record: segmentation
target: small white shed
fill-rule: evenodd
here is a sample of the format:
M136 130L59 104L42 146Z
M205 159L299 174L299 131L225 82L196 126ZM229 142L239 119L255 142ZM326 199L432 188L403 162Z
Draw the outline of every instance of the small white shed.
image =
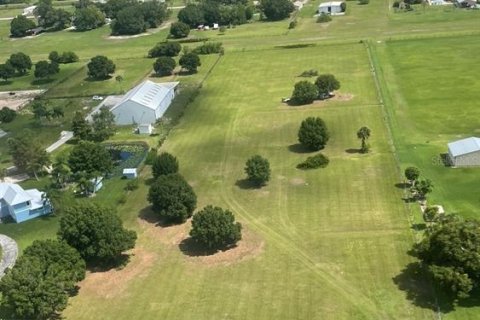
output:
M323 13L331 15L343 15L344 13L344 9L342 9L346 6L345 2L341 1L331 1L333 2L329 2L321 3L318 8L318 13L321 14Z
M465 167L480 166L480 138L474 137L470 137L468 138L459 140L449 143L448 144L449 159L452 165L456 167Z
M128 179L133 179L137 178L137 169L135 168L127 168L123 169L123 176Z
M150 124L140 124L137 129L139 134L152 134L153 130L153 126Z

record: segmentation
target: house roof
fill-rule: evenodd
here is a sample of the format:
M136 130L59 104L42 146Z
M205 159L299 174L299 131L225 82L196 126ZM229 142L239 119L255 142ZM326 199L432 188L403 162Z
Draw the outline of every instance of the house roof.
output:
M17 184L5 183L0 183L0 199L4 199L6 203L12 206L18 204L23 203L28 201L32 201L33 195L39 193L41 198L41 194L38 190L34 189L28 190L26 191Z
M341 5L343 1L331 1L333 2L328 2L322 3L318 6L320 7L328 7L339 6Z
M471 153L480 151L480 138L474 137L470 137L468 138L463 139L449 143L448 142L448 146L450 154L454 157Z
M138 85L130 90L122 99L119 103L118 103L111 109L112 111L120 105L127 101L132 101L142 105L153 110L156 110L158 106L168 93L179 84L179 82L157 83L147 80Z
M136 174L137 172L136 168L127 168L123 169L123 174Z

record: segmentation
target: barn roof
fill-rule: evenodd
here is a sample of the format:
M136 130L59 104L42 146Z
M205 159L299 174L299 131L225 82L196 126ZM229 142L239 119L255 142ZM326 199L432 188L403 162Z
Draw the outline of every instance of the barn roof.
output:
M151 109L156 110L161 101L165 98L167 94L179 84L179 82L157 83L148 80L141 83L129 91L122 99L119 103L112 108L112 110L119 106L127 101L132 101Z
M467 138L448 143L448 146L450 154L454 157L480 151L480 138L474 137L470 137L468 138Z

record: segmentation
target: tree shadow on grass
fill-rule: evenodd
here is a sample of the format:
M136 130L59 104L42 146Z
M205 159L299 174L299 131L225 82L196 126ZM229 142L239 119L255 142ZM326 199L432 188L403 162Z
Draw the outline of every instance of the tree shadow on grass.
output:
M345 152L349 154L360 154L362 153L361 150L362 149L350 148L348 149L346 149Z
M422 231L426 229L427 227L425 223L415 223L411 225L411 229L418 231Z
M34 85L43 85L51 83L56 80L51 78L49 79L37 79L32 81L31 84Z
M425 309L429 309L435 312L440 311L443 313L447 313L454 310L454 302L445 300L440 302L436 299L434 291L429 280L429 276L420 263L416 262L409 264L403 269L399 275L395 276L392 280L400 290L406 292L406 298L411 301L415 305Z
M179 247L183 254L193 257L209 256L213 255L219 251L226 251L232 249L236 247L236 245L228 246L223 248L215 249L209 249L202 246L196 242L195 242L193 238L189 237L180 242Z
M83 81L90 82L99 82L108 80L112 79L112 76L107 76L109 77L101 78L97 78L87 77L83 79Z
M248 179L240 179L236 181L235 185L241 189L246 190L260 189L262 187L260 186L259 186L250 180Z
M174 226L178 225L178 224L164 219L154 212L153 211L151 206L147 206L141 210L138 216L141 219L150 224L152 224L159 227L165 228Z
M301 144L300 143L296 143L288 146L288 150L291 152L301 154L312 153L312 151Z
M95 262L91 262L87 263L87 269L92 272L104 272L108 271L112 269L116 269L118 270L122 269L127 265L130 260L131 256L131 254L129 254L123 253L115 259L111 261L104 263L100 264Z
M5 81L0 81L0 86L5 86L9 85L13 83L13 81L9 80Z
M405 182L401 183L397 183L396 182L395 187L401 189L405 189L410 187L410 184Z

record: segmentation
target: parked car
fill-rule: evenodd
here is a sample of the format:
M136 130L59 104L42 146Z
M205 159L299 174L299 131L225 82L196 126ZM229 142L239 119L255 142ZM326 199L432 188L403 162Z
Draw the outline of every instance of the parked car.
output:
M95 96L92 97L93 100L99 101L103 100L103 97L95 95Z

